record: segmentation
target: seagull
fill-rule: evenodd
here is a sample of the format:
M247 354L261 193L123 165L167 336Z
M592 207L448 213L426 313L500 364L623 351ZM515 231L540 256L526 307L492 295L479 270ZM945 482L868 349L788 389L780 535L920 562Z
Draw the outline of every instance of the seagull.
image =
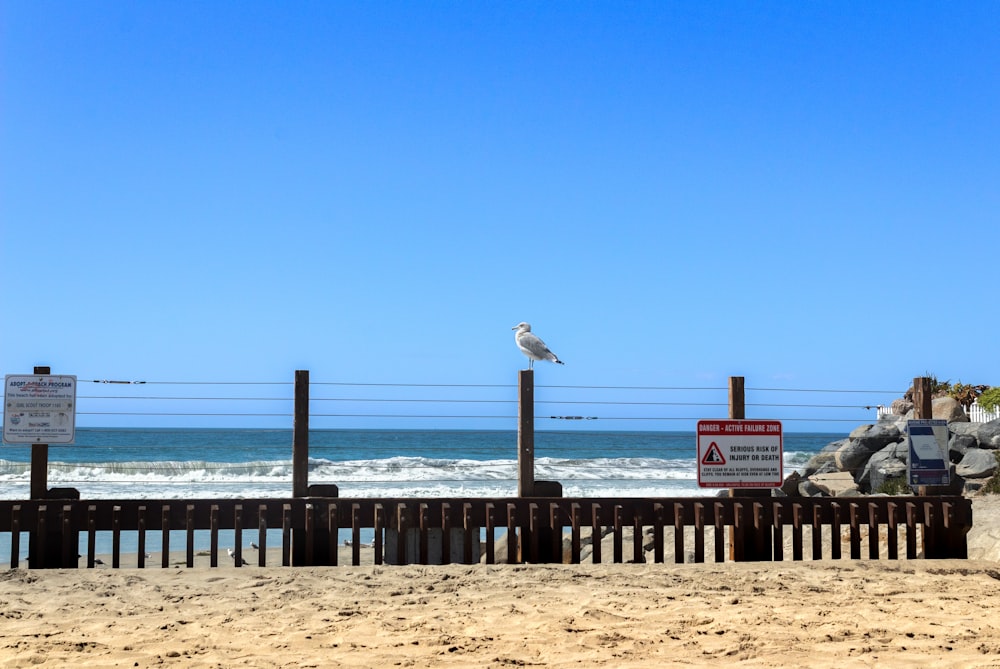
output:
M519 348L529 359L529 369L533 369L533 361L538 360L548 360L558 364L564 364L546 345L541 339L531 332L531 325L525 322L522 322L512 328L512 330L516 330L515 337L516 344Z
M250 542L250 547L255 550L257 550L259 549L258 545L254 542Z
M249 565L248 564L245 559L240 558L240 562L236 562L236 555L232 548L227 548L227 552L230 558L232 558L238 565L243 566Z

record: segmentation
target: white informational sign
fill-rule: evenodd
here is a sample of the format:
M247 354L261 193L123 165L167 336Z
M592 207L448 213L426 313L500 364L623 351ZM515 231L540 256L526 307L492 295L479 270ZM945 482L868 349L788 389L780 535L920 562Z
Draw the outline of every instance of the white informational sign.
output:
M950 485L950 462L948 446L949 432L946 419L917 419L907 421L907 430L909 446L909 453L907 469L907 478L910 486Z
M720 420L699 420L697 430L698 486L709 488L756 488L779 487L783 481L783 462L782 423L776 420Z
M10 444L64 444L73 443L75 439L76 399L76 377L64 375L5 375L3 442Z

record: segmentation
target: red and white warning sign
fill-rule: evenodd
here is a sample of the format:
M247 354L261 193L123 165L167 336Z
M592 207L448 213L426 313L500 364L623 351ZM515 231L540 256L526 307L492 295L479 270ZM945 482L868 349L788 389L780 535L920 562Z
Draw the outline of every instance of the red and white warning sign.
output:
M756 488L779 487L783 480L782 423L776 420L701 420L697 425L698 486L710 488Z

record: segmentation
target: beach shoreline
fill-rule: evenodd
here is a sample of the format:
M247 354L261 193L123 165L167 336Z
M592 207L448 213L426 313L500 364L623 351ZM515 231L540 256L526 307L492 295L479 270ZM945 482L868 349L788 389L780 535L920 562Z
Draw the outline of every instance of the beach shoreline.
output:
M846 659L864 667L1000 667L1000 568L992 560L822 561L801 563L733 563L690 565L524 565L370 566L326 568L88 570L12 571L0 573L0 599L5 620L0 632L0 667L41 666L185 666L328 667L687 666L722 661L738 666L840 666Z
M183 666L326 667L678 667L723 662L739 667L807 666L830 669L844 665L898 668L948 667L1000 668L1000 498L975 498L969 560L828 560L768 563L388 566L350 566L350 547L341 546L339 567L280 567L280 548L268 548L268 567L256 567L256 550L243 550L248 566L237 570L223 549L218 568L208 568L208 555L198 552L194 569L184 566L184 552L172 553L168 569L154 555L138 570L123 557L123 569L0 570L0 667L48 666L109 667Z

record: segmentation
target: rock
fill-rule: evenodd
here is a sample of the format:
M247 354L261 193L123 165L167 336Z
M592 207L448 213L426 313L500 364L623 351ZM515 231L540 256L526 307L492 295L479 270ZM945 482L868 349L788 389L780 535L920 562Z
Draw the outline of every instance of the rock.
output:
M799 494L799 485L802 480L801 475L797 472L792 472L784 481L780 487L780 490L783 494L791 496Z
M906 441L901 441L889 445L872 455L859 475L855 479L861 489L875 492L889 479L898 478L905 475L908 452L908 446Z
M955 471L957 475L965 478L978 479L985 478L991 476L996 472L998 465L996 457L996 451L976 448L971 448L965 454L960 463L956 466Z
M961 422L956 422L948 425L952 434L959 435L968 435L978 440L978 431L981 424L977 423Z
M965 413L964 409L958 401L950 397L941 397L932 400L931 404L932 414L932 418L947 420L949 423L954 422L969 422L969 418Z
M952 462L959 462L969 449L978 448L978 440L971 434L964 434L952 433L949 442L949 451Z
M839 473L814 475L810 479L818 489L831 496L851 496L858 493L859 489L853 478L853 475L848 472L837 472Z
M893 401L890 406L893 415L904 416L915 407L914 406L913 402L904 398L900 398Z
M819 488L815 483L810 480L803 480L799 485L798 491L800 496L807 497L820 497L824 495L824 491Z
M979 424L976 433L980 448L991 449L1000 449L1000 420L995 420L987 423Z
M901 433L896 425L887 423L880 423L880 424L864 426L853 431L849 439L867 449L870 453L874 453L889 444L899 440Z
M871 468L868 481L869 485L869 490L873 493L878 493L889 481L901 480L905 483L907 467L906 463L896 460L886 460Z
M882 424L878 425L863 425L852 432L846 443L838 449L834 456L838 469L843 472L849 472L853 475L859 474L872 454L884 448L899 439L899 430L895 425Z
M808 461L803 469L803 476L807 477L819 471L826 465L830 464L832 470L835 470L834 460L836 451L848 442L846 439L829 443Z
M857 439L864 435L869 430L875 426L872 424L867 424L856 427L849 435L847 439Z

